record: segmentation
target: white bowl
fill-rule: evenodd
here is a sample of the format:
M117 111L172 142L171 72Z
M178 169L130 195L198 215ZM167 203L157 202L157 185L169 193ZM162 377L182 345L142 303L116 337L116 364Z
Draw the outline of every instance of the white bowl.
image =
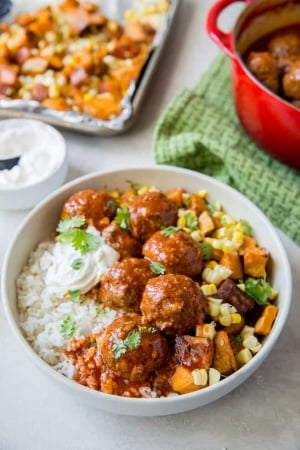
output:
M214 179L192 171L173 167L157 166L145 168L137 168L90 174L65 185L35 208L28 216L16 234L7 252L2 273L2 294L6 315L12 330L19 340L23 348L40 369L66 391L77 397L78 401L109 412L128 415L147 416L157 416L177 413L194 409L214 401L228 393L245 381L262 363L271 351L283 328L289 311L291 299L291 274L288 258L275 230L260 210L238 192ZM197 192L204 189L208 191L210 198L221 203L225 210L235 217L248 220L252 225L259 244L267 248L272 256L272 285L279 293L278 303L279 312L270 335L265 338L262 349L243 367L217 384L193 393L156 399L128 398L105 394L82 386L66 378L47 365L33 350L22 334L18 322L15 281L20 273L31 251L55 229L64 201L73 193L83 189L128 188L128 180L159 186L165 191L180 186L190 191Z
M60 186L65 180L68 168L67 159L67 153L65 141L62 135L53 127L37 120L25 119L8 119L0 121L0 158L7 149L14 151L17 156L23 155L18 165L7 172L0 171L0 209L7 210L19 210L31 208ZM34 148L34 154L29 155L28 150L32 151Z

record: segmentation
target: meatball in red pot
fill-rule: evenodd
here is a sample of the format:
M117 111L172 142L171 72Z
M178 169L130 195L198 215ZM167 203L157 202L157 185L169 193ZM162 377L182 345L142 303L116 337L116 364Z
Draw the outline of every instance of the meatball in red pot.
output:
M163 264L166 273L176 273L186 275L190 277L194 277L201 273L203 266L202 256L200 247L186 231L182 230L178 230L171 234L166 233L162 230L152 235L145 243L142 250L143 255L151 260L151 261Z
M131 314L126 314L114 320L105 330L98 342L98 347L100 351L105 365L114 373L118 376L132 382L136 382L146 380L152 372L159 369L165 362L168 355L168 344L166 338L157 330L152 327L143 325L142 316L133 313Z
M98 295L99 298L104 305L114 309L120 309L131 312L140 312L140 304L145 286L149 279L155 276L150 268L150 262L142 258L135 258L126 258L113 264L102 277Z
M170 335L182 334L190 330L198 324L204 321L208 306L207 298L202 293L198 284L193 280L185 275L177 274L165 274L149 280L145 288L140 306L141 311L147 323Z
M155 232L164 227L175 225L177 222L177 208L175 204L168 199L166 195L160 192L148 192L135 197L129 202L128 206L130 214L130 225L133 235L140 240L144 242Z

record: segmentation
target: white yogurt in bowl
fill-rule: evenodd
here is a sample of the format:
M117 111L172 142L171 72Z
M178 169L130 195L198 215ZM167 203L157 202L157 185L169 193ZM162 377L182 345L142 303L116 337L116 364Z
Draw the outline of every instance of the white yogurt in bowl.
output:
M35 120L27 119L10 119L0 121L0 160L2 163L2 167L8 167L5 161L11 161L15 158L15 165L0 171L0 208L5 209L26 209L35 205L43 198L63 183L66 177L67 167L66 147L64 139L58 131L51 126Z

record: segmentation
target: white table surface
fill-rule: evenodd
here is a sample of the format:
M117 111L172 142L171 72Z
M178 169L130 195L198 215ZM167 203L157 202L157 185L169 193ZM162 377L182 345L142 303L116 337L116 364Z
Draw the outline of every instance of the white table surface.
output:
M300 444L300 301L299 297L300 287L300 248L284 235L279 233L292 265L294 295L291 311L285 328L271 355L256 373L236 390L213 404L179 415L154 418L144 418L117 416L94 410L77 403L68 393L64 393L48 380L27 358L8 326L0 302L0 450L141 450L197 450L300 450ZM133 128L124 135L106 138L84 136L65 131L69 154L69 167L68 180L98 169L107 169L153 163L152 143L154 127L161 113L173 96L183 88L193 86L218 50L206 35L204 25L206 13L214 0L184 0L176 17L173 29L173 35L168 41L161 60L159 71L153 79L145 99L145 103ZM28 212L0 212L0 258L2 262L6 248L15 230ZM229 10L224 22L229 25L236 15Z

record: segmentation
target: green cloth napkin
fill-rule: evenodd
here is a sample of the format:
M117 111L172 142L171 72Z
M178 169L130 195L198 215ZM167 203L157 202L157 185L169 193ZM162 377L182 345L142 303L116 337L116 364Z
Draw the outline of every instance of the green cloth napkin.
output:
M272 223L283 231L300 245L300 173L275 160L255 145L242 129L236 116L232 99L230 83L230 63L227 57L222 54L216 58L197 84L192 90L185 89L173 100L161 117L157 125L154 136L154 156L156 163L180 166L199 171L214 177L232 186L251 200L267 215Z

